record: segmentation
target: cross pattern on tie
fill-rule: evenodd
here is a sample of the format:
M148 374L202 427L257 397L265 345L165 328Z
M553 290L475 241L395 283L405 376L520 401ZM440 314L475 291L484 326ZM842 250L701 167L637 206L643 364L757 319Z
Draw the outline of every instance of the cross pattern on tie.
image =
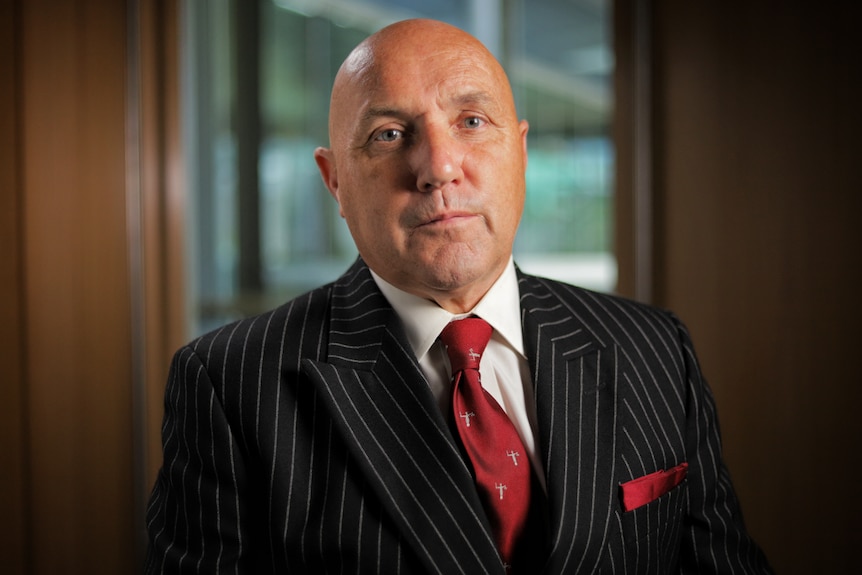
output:
M473 317L450 322L439 336L449 355L453 377L453 409L457 428L463 445L473 465L478 492L490 521L503 563L511 563L518 540L524 531L530 503L530 466L519 461L520 454L526 453L522 442L510 419L493 397L480 384L479 364L492 332L491 325L479 318Z

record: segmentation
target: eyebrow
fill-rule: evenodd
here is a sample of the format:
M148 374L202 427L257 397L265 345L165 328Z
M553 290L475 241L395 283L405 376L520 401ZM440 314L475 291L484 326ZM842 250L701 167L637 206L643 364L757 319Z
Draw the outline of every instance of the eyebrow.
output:
M398 117L398 118L406 116L406 113L402 110L392 107L382 106L384 107L372 107L365 111L359 119L359 124L364 125L375 119L382 117Z
M494 105L495 101L487 91L478 90L460 94L450 100L460 105L471 104Z

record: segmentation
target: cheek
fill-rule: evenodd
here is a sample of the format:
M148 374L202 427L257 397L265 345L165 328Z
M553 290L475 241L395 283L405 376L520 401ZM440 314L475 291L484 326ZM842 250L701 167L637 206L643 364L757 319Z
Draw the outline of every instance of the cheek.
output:
M523 210L525 198L525 177L523 164L520 156L504 153L497 154L473 154L470 159L468 177L484 199L486 206L496 214L497 218L508 220L514 219L518 220ZM509 161L502 160L509 157Z
M391 236L395 233L398 226L398 214L390 195L375 186L374 180L369 180L362 189L353 188L349 193L342 195L341 209L351 233L357 241L366 244L384 241L392 241L386 237Z

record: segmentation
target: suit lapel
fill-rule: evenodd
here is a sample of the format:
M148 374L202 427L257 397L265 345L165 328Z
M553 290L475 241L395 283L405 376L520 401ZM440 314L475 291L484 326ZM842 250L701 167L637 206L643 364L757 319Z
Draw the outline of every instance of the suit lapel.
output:
M361 260L333 288L332 305L327 362L305 360L301 368L317 387L334 421L369 482L409 543L431 571L475 573L482 572L499 560L469 472L461 457L409 345L398 317L378 288Z
M536 278L519 276L525 345L529 355L537 407L539 442L547 481L552 551L546 570L550 573L592 573L597 569L606 540L616 491L613 481L616 437L616 355L614 346L608 346L585 328L584 322L579 319L580 311L568 305L552 291L548 283Z

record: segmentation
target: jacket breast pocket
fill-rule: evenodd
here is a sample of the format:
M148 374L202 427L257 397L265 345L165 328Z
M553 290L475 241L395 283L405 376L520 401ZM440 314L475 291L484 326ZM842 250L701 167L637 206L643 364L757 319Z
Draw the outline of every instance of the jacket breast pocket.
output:
M629 511L618 510L617 515L620 529L616 541L612 541L612 546L621 545L624 558L626 573L640 573L671 572L676 564L680 548L686 504L687 480L682 480L679 484L656 499Z

